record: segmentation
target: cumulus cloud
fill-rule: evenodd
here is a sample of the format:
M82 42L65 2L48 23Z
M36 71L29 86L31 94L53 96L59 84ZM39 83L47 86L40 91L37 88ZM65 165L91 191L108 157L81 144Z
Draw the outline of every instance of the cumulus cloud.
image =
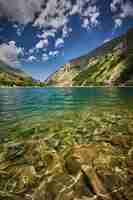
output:
M19 55L23 53L23 50L20 46L19 49L16 45L15 41L11 41L8 43L4 43L0 45L0 60L4 61L5 63L10 65L14 67L19 64L18 57Z
M52 27L56 29L63 28L67 25L69 21L69 17L76 14L80 16L82 22L84 23L84 17L88 17L90 26L96 26L98 23L98 18L100 14L99 10L96 4L96 0L76 0L73 4L71 0L66 1L64 0L49 0L46 5L45 9L43 9L38 17L35 21L34 25L36 26L45 27Z
M116 12L120 6L122 4L123 0L113 0L110 5L110 7L112 12Z
M45 39L47 39L49 37L53 37L54 38L56 34L56 29L53 29L49 30L43 31L43 33L38 35L38 38Z
M70 12L70 15L74 15L78 13L79 11L79 4L75 4L72 8Z
M28 24L30 21L35 26L39 27L43 27L45 29L49 27L49 28L57 30L57 29L66 27L69 21L71 16L77 14L81 19L82 23L84 23L84 16L88 17L90 25L95 26L98 24L98 18L100 14L96 2L100 0L78 0L74 1L70 0L36 0L12 0L12 4L10 0L0 0L0 16L8 17L9 20L15 21L21 24ZM55 32L46 32L43 36L45 37L47 33L48 35L46 36L50 36L54 37ZM20 34L20 30L18 29L17 28L18 34Z
M133 3L129 1L127 2L125 2L125 3L121 5L121 10L120 17L123 18L129 17L133 17Z
M46 5L44 9L42 9L39 15L36 19L34 23L34 26L38 26L42 28L49 28L57 30L60 29L62 30L62 36L63 38L68 37L72 30L71 28L68 28L69 21L71 16L76 15L78 15L80 18L82 27L86 29L90 28L95 27L99 24L99 20L100 12L97 3L98 0L76 0L75 2L71 0L66 1L64 0L48 0ZM55 35L52 32L51 36ZM86 23L87 21L87 25Z
M28 53L31 54L33 54L35 50L35 48L30 48L32 49L29 49Z
M38 49L41 49L48 46L48 39L41 39L36 45L37 50Z
M32 55L28 57L28 61L31 62L35 61L36 59L36 57Z
M58 38L55 43L55 48L60 48L64 46L64 42L63 38Z
M72 28L65 26L64 26L62 30L62 37L64 38L68 37L71 32L72 32Z
M42 60L45 61L47 61L49 58L47 54L45 52L42 56Z
M59 53L59 51L57 50L53 51L51 51L49 52L49 56L56 57Z
M45 8L41 10L41 12L39 16L35 21L34 25L36 26L45 27L53 27L57 29L60 28L60 27L65 25L68 21L67 14L64 13L68 12L71 8L71 2L70 0L66 1L62 0L49 0L47 3Z
M89 7L84 11L83 16L87 18L87 19L85 19L83 23L85 24L83 25L88 24L87 26L84 27L88 27L88 25L93 26L96 26L98 23L98 18L100 15L99 9L98 9L96 5L89 5L91 6L87 6ZM88 21L86 20L88 19Z
M13 24L13 28L16 30L16 34L19 36L21 36L24 28L23 26L17 24Z
M70 0L0 0L0 17L2 16L7 17L9 21L14 21L15 23L14 27L18 36L21 36L23 29L20 27L25 27L29 22L33 26L37 28L41 28L42 33L36 36L40 39L33 49L28 51L30 57L34 51L38 51L41 49L47 48L49 44L49 37L56 38L57 36L62 38L57 38L55 42L55 48L63 47L64 43L64 38L70 37L69 36L73 29L70 27L70 20L73 15L78 15L81 21L82 28L89 29L98 25L99 21L100 11L98 7L98 2L101 0L74 0L76 1ZM62 36L58 36L58 31L62 33ZM56 50L52 55L57 54ZM29 59L33 59L32 57Z
M90 28L89 23L88 17L87 19L86 17L83 21L82 27L88 29Z
M133 17L133 2L130 0L113 0L110 5L111 11L112 11L114 15L114 19L115 27L116 28L120 27L122 24L124 19L129 17Z
M122 19L117 18L114 20L115 24L115 28L121 27L122 23Z
M1 16L5 16L9 18L11 20L18 22L22 24L26 24L33 21L34 18L36 13L39 12L44 1L44 0L12 0L0 0L0 14Z

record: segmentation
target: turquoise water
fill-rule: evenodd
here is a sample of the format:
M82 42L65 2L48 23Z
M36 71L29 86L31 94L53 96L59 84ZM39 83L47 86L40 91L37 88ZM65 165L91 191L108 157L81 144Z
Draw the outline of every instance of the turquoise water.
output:
M82 119L82 117L88 114L88 112L93 114L93 111L100 112L106 111L106 112L110 111L115 112L118 108L122 115L125 109L131 113L132 113L133 109L133 88L119 88L114 87L110 88L1 88L0 91L0 138L3 139L10 137L17 133L18 135L27 131L32 130L31 132L45 132L44 130L49 128L46 126L55 126L58 122L58 126L67 126L67 128L76 127L78 122L79 124ZM60 127L59 130L64 128Z

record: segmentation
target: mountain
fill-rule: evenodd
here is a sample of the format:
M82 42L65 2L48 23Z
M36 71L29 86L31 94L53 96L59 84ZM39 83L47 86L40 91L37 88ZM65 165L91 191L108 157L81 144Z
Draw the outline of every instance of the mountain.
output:
M21 70L16 68L12 67L0 60L0 86L27 86L36 84L36 81L31 78L31 77Z
M125 34L108 42L99 47L86 55L73 60L66 64L53 74L46 80L46 84L48 85L57 86L79 86L102 85L133 85L133 28L130 28Z

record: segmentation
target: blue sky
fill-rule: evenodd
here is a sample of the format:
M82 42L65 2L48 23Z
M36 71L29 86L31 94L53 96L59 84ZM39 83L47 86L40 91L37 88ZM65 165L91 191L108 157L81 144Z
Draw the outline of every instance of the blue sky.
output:
M132 0L0 0L0 59L14 67L18 67L24 70L33 76L34 78L42 80L46 79L47 77L61 66L70 60L88 52L107 41L127 31L128 28L133 27L133 4Z

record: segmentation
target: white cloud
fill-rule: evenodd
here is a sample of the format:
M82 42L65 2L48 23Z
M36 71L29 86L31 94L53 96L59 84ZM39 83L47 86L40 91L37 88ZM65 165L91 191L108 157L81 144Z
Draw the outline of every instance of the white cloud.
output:
M30 48L32 49L29 49L28 53L29 51L29 54L33 54L35 50L35 48Z
M36 44L36 48L39 49L43 49L43 48L48 46L48 39L42 39Z
M18 36L21 36L24 28L22 25L14 24L13 25L14 30L15 29Z
M90 28L89 24L90 24L88 19L86 18L83 20L82 27L88 29Z
M100 13L98 12L94 12L96 13L92 13L90 16L90 21L91 23L90 24L94 26L96 26L98 23L98 19L97 18L99 17Z
M33 21L34 17L35 17L35 13L40 11L41 9L41 5L43 4L44 0L12 0L0 0L0 15L2 16L6 16L11 20L18 22L22 24L26 24Z
M110 5L111 10L112 12L116 12L121 4L122 4L123 0L113 0Z
M122 10L120 14L120 17L123 18L129 17L133 17L133 2L132 4L129 0L129 2L125 2L125 3L121 5L121 10Z
M58 29L65 26L68 22L69 20L69 16L77 14L81 17L82 20L84 13L86 13L90 19L90 24L94 25L99 15L98 9L96 5L96 0L77 0L72 5L72 1L70 0L64 1L66 0L47 0L49 1L43 0L37 0L39 1L33 0L12 0L12 3L10 2L11 0L0 0L0 15L2 16L6 16L11 20L18 22L22 24L26 24L30 22L33 23L33 21L35 26L45 27L43 28L49 27L53 28ZM34 16L38 13L41 13L37 15L39 16L37 17ZM20 34L19 30L17 34Z
M115 24L115 28L121 27L121 26L123 22L121 21L123 20L118 18L114 20Z
M59 51L57 50L55 51L51 51L49 52L49 56L56 57L59 53Z
M49 58L47 54L45 52L42 56L42 60L45 61L47 61Z
M53 37L54 38L56 33L56 29L50 29L52 30L47 30L43 32L43 33L38 35L38 38L45 39L47 39L49 37Z
M88 23L86 18L84 22L83 20L84 27L88 27L88 25L91 26L96 26L98 23L98 18L100 15L99 9L98 9L96 5L92 5L88 6L88 7L83 14L84 17L88 18ZM84 25L87 24L86 26Z
M19 47L19 48L17 47L15 41L11 41L8 43L4 43L0 45L0 60L1 60L10 65L14 67L19 64L18 57L21 53L22 55L23 49Z
M59 48L64 46L64 42L63 38L58 38L55 43L55 48Z
M64 25L68 22L67 16L64 13L68 8L70 11L71 5L70 1L67 1L67 2L63 0L49 0L46 5L46 8L42 10L40 15L39 16L36 20L34 25L36 26L45 27L49 27L49 26L57 29Z
M25 25L29 23L33 23L33 26L40 27L46 29L44 30L48 29L50 30L43 33L43 34L39 36L42 39L49 37L55 37L55 33L53 30L58 31L56 30L61 29L63 32L63 37L67 37L68 36L70 32L66 31L64 27L67 27L70 20L71 16L77 14L80 18L84 28L88 27L89 26L90 28L98 25L100 13L97 5L97 2L101 0L76 0L72 4L72 0L18 0L6 0L0 0L0 16L5 16L9 18L7 19L14 21L19 24L23 24ZM87 26L84 25L84 18L88 18L89 22L89 25ZM21 30L17 27L17 34L19 35L21 34Z
M122 24L124 19L126 18L133 17L133 2L130 0L125 0L127 1L121 0L112 0L111 4L110 5L111 11L112 11L114 15L114 19L115 27L116 28L120 27Z
M36 57L32 55L30 57L29 55L28 61L31 62L35 61L36 59Z
M77 4L73 6L71 11L70 14L70 15L74 15L78 13L79 11L79 5Z
M72 32L72 28L70 28L66 26L64 26L62 30L62 37L65 38L69 36L69 32L70 34Z

